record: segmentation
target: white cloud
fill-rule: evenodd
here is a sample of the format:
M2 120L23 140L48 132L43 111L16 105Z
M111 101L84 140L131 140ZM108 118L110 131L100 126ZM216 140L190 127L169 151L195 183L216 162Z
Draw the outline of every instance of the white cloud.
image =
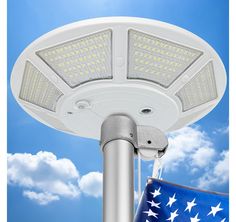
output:
M45 205L54 201L58 201L61 197L68 198L78 198L81 192L94 197L102 197L102 173L98 172L90 172L80 178L79 173L74 164L70 160L65 158L59 159L51 152L40 151L36 154L22 153L8 154L8 184L23 187L23 195L29 199L34 201L41 205Z
M23 196L27 197L27 198L36 202L41 205L46 205L51 202L56 201L60 199L59 196L51 194L52 193L46 193L48 192L43 193L39 193L32 191L27 190L23 192Z
M80 181L79 180L79 185L82 192L88 195L96 197L101 197L102 195L102 185L103 177L102 173L98 172L91 172L83 176L82 177Z
M213 131L213 134L228 134L229 132L229 127L227 126L219 128L218 128Z
M212 160L215 155L214 147L212 142L205 132L201 131L200 127L196 126L190 127L185 127L177 131L173 132L169 134L169 147L166 153L163 158L163 163L166 171L173 171L177 170L179 166L184 165L188 168L195 169L202 168L206 166Z
M22 187L28 191L24 191L24 196L28 197L29 199L37 201L40 204L44 203L45 204L57 200L61 197L71 198L75 198L79 196L80 192L78 185L79 173L73 163L68 159L63 158L59 160L53 153L41 151L34 155L28 153L24 153L8 154L8 183L13 185L17 185ZM27 190L36 190L38 192L31 191Z
M82 177L79 183L79 184L81 191L82 192L90 196L96 197L100 197L102 196L102 192L103 174L99 172L91 172L83 176ZM134 199L135 203L138 203L138 192L136 191L134 191Z
M220 155L220 159L214 163L212 169L205 172L203 176L199 178L197 182L198 186L198 187L206 189L210 188L213 186L219 186L227 183L229 179L229 173L228 175L229 167L229 151L222 151L222 152Z
M134 203L137 204L139 203L139 196L137 191L134 191Z
M102 197L102 173L98 172L90 172L80 178L79 172L74 165L69 159L63 158L60 159L50 152L41 151L36 154L22 153L8 154L8 183L11 185L16 185L23 188L23 195L29 199L36 202L41 205L46 205L52 202L60 200L62 198L78 198L81 192L89 196L98 197ZM228 151L225 151L220 154L220 158L217 159L217 153L214 148L214 145L206 133L197 126L181 128L182 129L169 134L169 147L166 155L163 156L162 162L166 173L172 171L178 170L180 166L185 166L189 173L196 173L203 172L203 176L195 181L196 186L207 189L216 184L222 185L228 182ZM137 202L137 193L135 193L135 198Z
M209 165L213 159L213 158L216 154L216 152L213 148L209 147L202 147L198 149L194 152L196 153L193 153L191 158L193 162L191 163L195 166L200 168L205 167Z
M169 134L169 147L166 153L162 159L163 166L166 173L170 172L174 172L180 169L183 165L188 173L192 174L192 178L193 174L197 176L202 175L200 178L194 179L193 178L192 182L196 186L203 189L216 188L222 185L227 184L229 178L228 173L228 151L223 151L222 153L218 153L212 141L206 133L198 126L194 125L194 126L185 127L177 131L173 132ZM218 133L226 133L229 129L224 127L225 128L218 129Z

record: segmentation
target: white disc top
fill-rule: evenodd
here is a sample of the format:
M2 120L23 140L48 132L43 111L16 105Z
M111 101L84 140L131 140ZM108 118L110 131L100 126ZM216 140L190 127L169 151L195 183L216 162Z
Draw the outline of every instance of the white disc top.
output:
M176 26L153 20L127 17L107 17L77 22L52 31L42 36L27 47L17 60L12 71L11 82L12 91L17 101L25 111L38 120L49 126L65 132L89 138L100 139L100 128L105 118L112 114L121 113L129 115L136 121L137 125L144 125L156 127L163 131L172 131L199 120L213 109L223 96L226 86L226 73L223 65L218 55L205 41L193 34Z

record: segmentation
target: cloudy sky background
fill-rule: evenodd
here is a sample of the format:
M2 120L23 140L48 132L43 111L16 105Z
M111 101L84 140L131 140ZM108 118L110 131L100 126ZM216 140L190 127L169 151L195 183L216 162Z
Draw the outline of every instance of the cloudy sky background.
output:
M99 142L62 133L48 127L36 121L21 109L14 99L8 86L8 218L9 222L55 221L60 222L68 221L72 222L79 221L102 221L102 154L99 148ZM69 23L87 18L120 15L146 17L168 22L189 30L203 38L216 49L223 61L228 72L228 6L226 1L215 0L213 5L211 0L188 1L156 0L140 1L136 0L103 0L99 1L91 0L84 1L72 0L64 1L46 0L36 1L24 0L20 1L8 0L8 81L15 60L27 45L43 34L55 28ZM176 183L223 192L228 192L228 91L222 101L210 114L195 124L169 134L170 147L163 161L164 166L163 179ZM142 174L143 187L146 182L146 178L152 174L152 162L143 162Z

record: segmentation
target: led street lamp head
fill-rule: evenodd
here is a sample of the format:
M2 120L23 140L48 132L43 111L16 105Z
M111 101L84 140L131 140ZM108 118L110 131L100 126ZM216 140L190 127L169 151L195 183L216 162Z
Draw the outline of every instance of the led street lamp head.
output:
M223 65L217 53L203 40L191 33L175 26L153 20L125 17L109 17L83 21L62 27L42 36L25 49L16 62L12 72L11 85L14 96L23 109L35 118L49 126L65 132L89 138L99 139L104 159L103 182L103 222L133 222L134 196L134 169L133 159L134 155L137 151L143 159L152 159L163 155L168 145L168 141L164 133L181 128L200 119L212 110L223 96L226 85L226 73Z
M175 130L198 120L211 111L217 104L223 96L226 85L226 73L223 65L217 53L203 40L191 33L178 27L161 22L147 19L124 17L108 17L83 21L71 24L55 30L44 35L27 47L17 60L12 71L11 84L14 96L23 109L35 118L49 126L65 132L89 138L100 139L101 125L108 116L117 113L121 113L131 117L138 124L157 128L165 132Z

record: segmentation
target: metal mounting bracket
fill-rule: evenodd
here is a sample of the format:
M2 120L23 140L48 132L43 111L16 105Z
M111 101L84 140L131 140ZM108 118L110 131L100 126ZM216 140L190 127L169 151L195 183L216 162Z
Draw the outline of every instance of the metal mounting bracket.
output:
M139 151L143 159L150 160L158 158L161 158L165 153L168 146L168 140L164 133L160 130L156 128L147 126L137 126L137 147L136 147Z
M136 125L133 119L123 114L116 114L108 117L104 122L102 126L101 133L101 149L103 149L107 143L111 141L120 139L125 140L131 143L134 147L135 155L138 151L141 155L141 159L150 160L162 157L165 153L168 146L168 140L164 133L160 130L156 128L148 126Z

